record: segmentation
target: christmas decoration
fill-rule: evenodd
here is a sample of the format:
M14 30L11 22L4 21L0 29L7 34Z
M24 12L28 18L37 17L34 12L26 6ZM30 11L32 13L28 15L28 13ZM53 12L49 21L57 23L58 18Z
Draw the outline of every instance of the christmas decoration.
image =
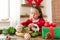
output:
M11 37L8 35L6 35L6 40L11 40Z
M49 22L45 22L44 26L47 27L51 26L50 25L50 23Z
M24 26L22 27L22 31L21 29L19 33L17 30L16 35L16 36L23 37L27 40L28 39L30 39L30 37L36 37L40 35L39 28L35 23L34 26L30 28L31 27Z
M50 27L52 28L48 27L43 27L42 30L42 38L45 38L46 35L49 31L52 36L52 38L60 38L60 27ZM51 30L52 30L52 31L51 32Z
M27 0L27 2L28 2L31 7L32 5L32 0Z
M31 36L30 35L29 33L25 33L24 38L27 40L29 40Z
M39 31L39 29L38 25L34 24L34 25L31 29L34 31Z
M13 27L9 27L8 30L8 34L11 35L15 35L16 29Z
M3 29L2 31L2 35L3 33L4 35L8 34L8 30L7 29Z
M45 40L53 40L52 35L51 37L50 32L48 32L45 37Z
M39 8L39 6L43 0L34 0L37 8L38 6Z
M54 27L52 26L50 26L50 34L53 39L54 39Z
M41 3L43 0L31 0L27 0L30 6L33 6L33 1L35 2L36 7L39 7Z
M15 28L10 26L8 29L4 29L2 30L2 34L7 35L7 34L11 35L15 35L16 29Z
M50 22L45 22L44 25L46 27L51 27L49 26L56 27L57 24L55 22L49 23Z
M55 27L57 24L54 22L49 25Z
M40 35L40 32L36 31L32 32L31 35L32 37L36 37Z
M26 33L27 29L25 25L24 27L22 27L21 33Z

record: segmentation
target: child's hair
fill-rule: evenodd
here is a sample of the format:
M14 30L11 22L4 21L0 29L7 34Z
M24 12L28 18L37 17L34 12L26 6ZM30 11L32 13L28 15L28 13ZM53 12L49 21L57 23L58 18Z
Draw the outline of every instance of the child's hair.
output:
M40 15L38 18L43 18L42 11L41 10L39 11Z
M43 18L42 12L40 7L37 8L36 6L32 6L32 7L37 9L39 11L40 15L38 18Z

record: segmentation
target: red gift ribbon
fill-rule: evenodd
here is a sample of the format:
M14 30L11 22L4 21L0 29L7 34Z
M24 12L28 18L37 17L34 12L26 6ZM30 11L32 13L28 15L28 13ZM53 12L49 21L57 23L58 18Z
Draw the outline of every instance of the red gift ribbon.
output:
M27 2L28 2L31 7L32 5L32 0L27 0Z
M54 27L51 26L50 29L50 34L53 39L54 39Z
M40 5L43 0L34 0L36 4L36 8L37 7Z

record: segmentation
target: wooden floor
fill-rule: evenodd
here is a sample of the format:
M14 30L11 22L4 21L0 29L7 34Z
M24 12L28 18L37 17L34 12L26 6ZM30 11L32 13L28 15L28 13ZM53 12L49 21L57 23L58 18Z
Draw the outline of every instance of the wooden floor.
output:
M38 37L29 39L32 40L42 40L42 37L40 36Z
M12 40L25 40L23 37L11 36L10 35L11 39ZM30 38L30 40L46 40L41 38L43 37L40 36L35 38ZM0 40L3 40L1 39L5 40L5 35L0 35ZM60 39L53 39L56 40L60 40Z

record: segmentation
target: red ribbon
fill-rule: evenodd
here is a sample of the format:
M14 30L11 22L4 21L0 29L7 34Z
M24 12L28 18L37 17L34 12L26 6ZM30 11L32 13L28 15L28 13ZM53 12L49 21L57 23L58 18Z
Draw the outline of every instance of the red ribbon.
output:
M40 5L43 0L34 0L36 4L36 8L37 7Z
M32 0L27 0L30 6L32 6Z
M54 39L54 27L51 26L50 29L50 34L53 39Z

